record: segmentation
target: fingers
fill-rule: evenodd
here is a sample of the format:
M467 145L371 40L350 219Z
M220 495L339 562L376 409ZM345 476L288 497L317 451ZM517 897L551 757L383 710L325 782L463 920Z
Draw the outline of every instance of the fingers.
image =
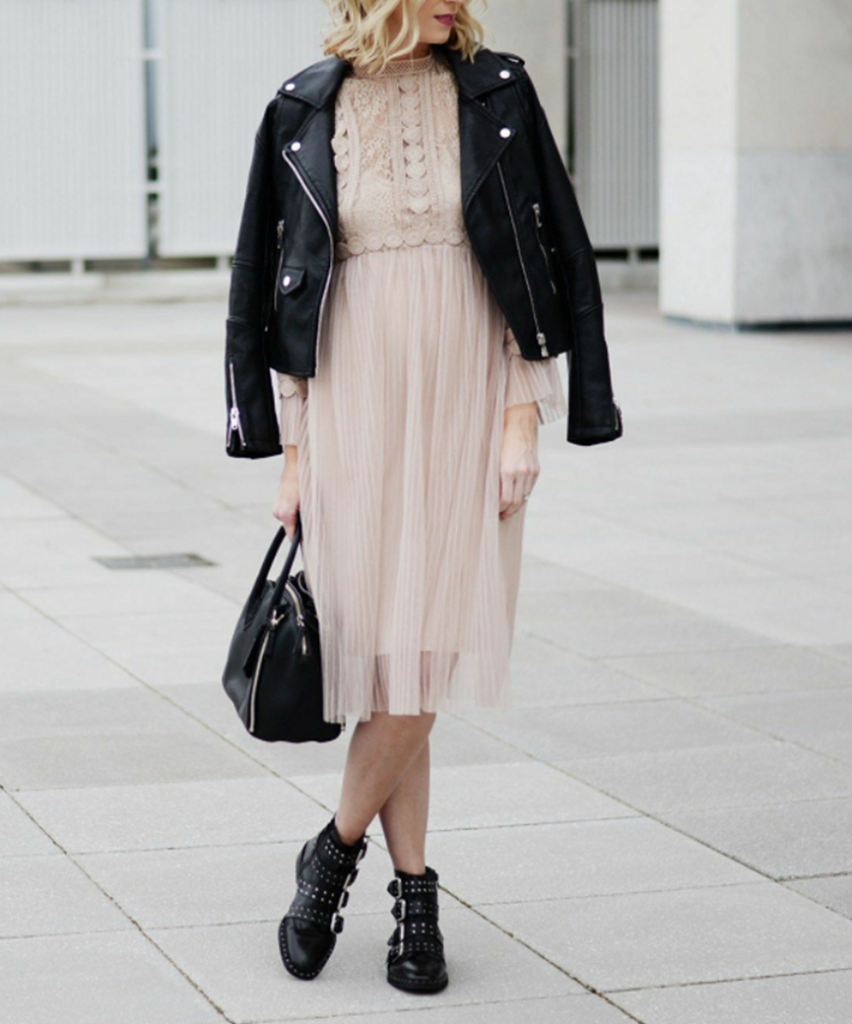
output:
M501 469L500 478L500 497L499 518L504 519L517 513L525 504L524 496L532 493L539 474L537 465L530 464L519 468L505 467Z
M291 540L294 536L298 520L299 504L276 502L273 508L272 516L281 523L284 527L287 538Z

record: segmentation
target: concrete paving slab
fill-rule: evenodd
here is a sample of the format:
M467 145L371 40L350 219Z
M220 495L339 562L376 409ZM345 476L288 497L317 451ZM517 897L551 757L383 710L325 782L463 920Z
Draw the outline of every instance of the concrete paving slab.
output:
M0 857L7 857L33 855L60 854L60 850L36 823L6 793L0 792L0 834L3 840L0 846Z
M852 871L852 849L848 840L852 831L852 799L802 801L761 806L734 807L691 811L660 812L662 818L684 832L776 879L798 876Z
M130 615L155 612L159 613L202 610L238 612L233 602L199 583L204 571L202 567L194 571L201 574L196 583L167 571L148 569L117 571L97 584L27 588L19 588L17 593L30 604L51 618L61 621L68 617Z
M19 793L20 801L39 824L69 852L74 853L221 845L307 839L324 827L330 815L281 779L261 778L147 785L36 791Z
M104 893L67 856L38 856L5 858L0 869L0 939L71 933L91 933L131 928L132 923Z
M768 739L757 731L689 703L661 695L659 700L541 708L519 708L510 714L484 709L475 709L465 713L465 718L494 735L537 757L550 761L589 758L602 758L607 756L738 745L762 744Z
M767 742L599 757L576 758L553 763L573 776L642 810L653 811L776 804L794 801L852 796L852 774L849 767L783 741L769 740Z
M348 917L332 958L314 984L307 985L286 973L277 948L277 922L198 928L155 929L149 933L163 950L236 1023L265 1020L294 1020L335 1015L341 1007L348 1013L363 1014L388 1010L403 1011L412 1006L416 997L388 986L383 973L390 919L371 914ZM430 996L430 1007L565 995L583 990L571 978L513 940L472 911L449 909L442 917L448 967L454 978L443 992Z
M343 771L349 742L347 732L330 742L305 744L271 743L260 741L248 734L220 683L161 686L157 689L217 733L246 751L251 757L283 777ZM478 729L453 715L445 714L438 716L430 734L431 761L434 767L470 764L505 763L530 760L528 755Z
M730 1024L801 1024L805 1021L819 1020L820 1024L847 1024L852 993L852 971L841 970L774 978L756 979L715 984L617 993L610 997L639 1020L653 1024L717 1024L720 1020Z
M30 606L25 600L8 590L0 592L0 694L40 690L97 689L120 687L134 687L139 684L130 674L99 651L75 636Z
M772 882L754 884L487 906L480 909L491 919L595 990L612 993L621 989L679 985L852 967L852 922Z
M295 863L304 841L297 842L248 844L219 847L130 851L118 853L78 855L77 859L84 869L132 919L146 929L281 920L295 892ZM389 915L393 900L385 888L393 876L392 862L383 848L371 843L353 885L344 916L369 913ZM460 906L449 893L443 893L442 906Z
M628 1024L629 1018L617 1008L603 998L588 994L580 994L561 997L545 997L533 999L517 999L507 1002L493 1002L456 1006L425 1007L413 1006L406 1008L404 1020L414 1024L515 1024L519 1021L535 1020L539 1024L563 1024L567 1019L573 1024ZM400 1019L400 1010L333 1017L335 1024L396 1024ZM309 1024L307 1019L290 1024ZM269 1024L282 1024L277 1020Z
M457 766L433 770L430 789L431 795L429 826L431 831L509 825L530 824L539 822L621 817L635 813L630 809L546 765L534 762ZM290 781L332 810L336 807L342 779L335 774L296 776Z
M519 606L518 625L532 634L554 643L568 651L588 657L598 658L677 651L724 649L767 645L767 639L759 634L709 617L673 607L660 607L657 611L640 616L630 613L619 615L588 615L571 617L567 608L560 615L559 602L549 602L545 606L551 609L547 616Z
M59 936L3 940L2 948L4 975L3 1008L10 1021L34 1024L112 1024L118 1021L144 1021L148 1024L221 1024L222 1016L144 936L134 930L89 935Z
M429 858L433 866L446 865L440 880L467 904L546 901L571 897L755 882L762 879L756 873L659 823L643 818L518 826L507 828L482 828L432 833L429 838Z
M852 918L852 874L842 874L826 877L802 878L786 882L787 887L848 918Z
M80 616L69 617L64 620L65 627L145 682L153 684L220 679L227 655L229 643L239 615L239 607L225 608L221 611L205 610L185 610L181 612L142 613L132 616L118 615L107 618Z
M692 697L790 691L800 691L852 686L852 665L846 665L811 650L789 645L717 651L675 653L606 659L608 665L670 692Z
M520 628L514 638L511 661L512 690L515 707L538 707L660 699L664 695L656 688L636 680L629 675L590 659L573 655L552 643L536 638Z
M797 741L816 748L822 740L828 738L845 738L852 752L852 688L835 689L811 690L780 694L762 694L699 698L702 705L780 738Z
M107 735L78 733L66 736L47 736L0 742L0 781L10 790L20 791L100 786L109 787L265 777L269 772L241 752L225 745L199 728L196 732L183 728L152 734Z

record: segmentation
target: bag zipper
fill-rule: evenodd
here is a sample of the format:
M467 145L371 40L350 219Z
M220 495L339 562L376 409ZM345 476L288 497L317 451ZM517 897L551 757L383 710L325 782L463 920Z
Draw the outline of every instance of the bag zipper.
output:
M543 255L550 283L554 294L557 294L557 288L552 275L550 263L546 248L543 243L541 232L542 227L541 210L539 202L534 202L533 209L535 214L537 238L539 246Z
M301 635L300 640L301 654L306 656L309 652L306 625L301 598L295 586L289 580L285 583L285 587L290 593L296 609L296 616Z
M229 424L227 442L229 442L233 431L237 430L241 442L244 447L246 443L241 422L240 412L237 400L235 380L234 365L233 360L229 360L229 374L231 393L231 400Z
M279 283L281 274L284 253L283 246L284 219L283 218L278 221L277 228L277 246L279 250L279 258L274 287L273 308L277 313Z
M285 147L282 151L282 156L292 171L325 225L329 242L329 264L321 299L314 349L315 357L313 371L316 375L319 351L319 343L324 307L334 264L334 237L328 220L320 205L306 184L301 174L288 156Z
M271 616L259 650L256 664L252 679L249 697L249 732L254 733L256 718L256 701L262 667L272 633L284 616L274 612ZM299 644L302 655L307 655L309 650L306 625L301 598L295 586L288 580L284 585L291 595L296 611L297 622L300 632Z
M514 235L516 247L528 294L536 330L536 338L543 356L549 355L546 345L546 335L541 331L529 278L520 243L519 235L508 192L500 159L498 160L497 167L502 189Z

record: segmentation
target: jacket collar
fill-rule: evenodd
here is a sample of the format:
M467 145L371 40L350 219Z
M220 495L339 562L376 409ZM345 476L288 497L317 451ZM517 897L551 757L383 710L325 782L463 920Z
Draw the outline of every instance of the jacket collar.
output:
M299 171L304 183L310 182L310 194L323 212L333 237L337 230L337 203L336 172L330 140L334 131L336 93L345 76L352 71L352 64L333 55L309 67L282 84L278 92L311 105L314 109L299 128L298 139L288 141L285 159ZM459 87L459 119L462 205L465 213L482 183L517 132L516 127L501 120L479 97L492 90L511 83L515 76L494 52L482 47L473 62L462 60L459 54L442 45L434 48L446 57L455 73Z
M353 65L349 62L334 55L309 66L285 81L277 91L283 95L303 101L314 107L322 107L334 98L344 78L352 72ZM471 98L475 98L493 89L507 84L506 76L501 77L500 72L506 67L488 47L481 47L473 61L463 59L459 51L451 49L445 44L432 46L438 56L444 58L454 72L460 92Z

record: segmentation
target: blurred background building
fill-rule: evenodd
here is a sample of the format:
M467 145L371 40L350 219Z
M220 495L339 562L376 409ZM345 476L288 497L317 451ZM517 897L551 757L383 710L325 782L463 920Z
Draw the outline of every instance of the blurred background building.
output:
M852 0L492 0L484 19L492 47L522 54L539 90L571 172L607 286L658 288L663 314L734 326L852 321ZM320 28L326 16L321 0L0 0L0 182L0 301L216 295L226 289L255 131L265 105L286 76L321 57Z

